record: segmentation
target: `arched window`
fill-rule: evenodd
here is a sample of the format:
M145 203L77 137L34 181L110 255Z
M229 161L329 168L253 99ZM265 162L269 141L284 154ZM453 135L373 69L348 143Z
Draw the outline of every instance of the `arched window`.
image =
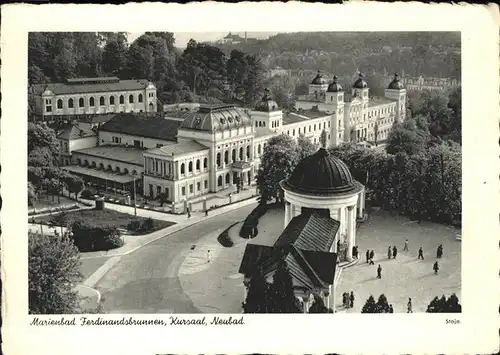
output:
M94 98L92 97L90 97L89 101L89 105L90 107L94 107L95 103L94 102Z
M89 165L88 160L84 160L84 164L82 165L87 166Z
M144 95L140 94L138 96L138 102L141 103L143 102L143 96Z
M62 109L63 107L63 101L60 99L58 99L57 102L57 107L58 109Z
M225 179L225 183L228 184L230 183L230 174L228 173L226 173Z
M77 165L81 165L81 160L82 159L78 158L77 158L76 162L77 160Z
M247 145L246 150L246 155L249 160L250 157L250 147L251 146Z
M258 123L259 122L255 121L255 127L258 127Z
M137 171L135 170L133 170L132 173L132 175L137 175Z
M119 104L124 104L124 96L122 95L120 95L119 100Z
M217 184L220 188L222 185L222 176L221 174L218 178L217 183Z
M217 153L217 159L216 157L217 163L217 167L220 167L221 165L221 153L219 153L221 152Z
M74 106L73 100L71 97L68 101L68 108L73 108Z
M104 106L105 104L105 100L103 96L101 96L100 99L100 104L99 102L100 106Z
M228 155L229 154L228 151L225 151L224 154L224 160L225 164L228 164L228 158L229 160Z
M123 170L124 174L129 174L129 172L127 168L124 168L124 172Z
M84 107L84 100L85 99L81 98L79 100L79 107Z
M198 158L196 161L196 169L197 171L200 170L200 161Z
M239 160L243 160L243 155L244 151L243 147L240 147L239 152Z
M259 144L257 148L257 152L259 156L261 153L261 145Z
M120 173L120 168L121 167L117 166L116 165L115 172Z
M236 149L232 149L232 162L235 162L236 160Z
M193 163L190 161L188 164L188 172L191 173L192 173L193 169Z
M113 170L111 165L108 165L107 168L108 171L112 171Z
M114 105L115 103L115 98L114 96L110 96L109 99L109 103L110 105Z
M203 167L205 170L208 166L208 159L206 158L204 158L203 163Z
M134 98L132 94L130 95L129 96L129 103L134 103Z
M180 172L181 174L185 174L185 165L186 164L182 163L180 169L181 169Z

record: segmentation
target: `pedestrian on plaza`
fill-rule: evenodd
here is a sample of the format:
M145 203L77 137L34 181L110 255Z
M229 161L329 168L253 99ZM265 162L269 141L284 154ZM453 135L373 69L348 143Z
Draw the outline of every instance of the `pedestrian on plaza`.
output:
M205 211L205 216L208 216L208 208L206 208Z
M438 261L435 261L434 266L433 264L433 269L435 274L438 274L439 268Z
M393 304L389 305L389 313L394 313L393 306L391 305Z
M397 253L397 248L395 245L393 248L393 259L396 259Z
M388 252L387 256L388 254L388 259L391 259L391 253L392 255L391 250L391 246L389 246L388 248Z
M422 247L420 247L418 253L418 259L420 259L424 260L423 251Z
M356 258L354 259L358 259L359 256L358 247L359 246L355 246L354 249L355 253L354 257Z
M443 249L442 245L439 245L437 249L437 258L441 258L443 254Z
M350 308L353 308L354 304L355 297L354 296L353 291L351 291L349 299L350 301Z
M343 298L343 304L344 308L349 308L348 297L348 293L344 292L342 296Z
M374 250L371 250L370 254L370 258L373 262L374 256Z
M413 313L412 310L412 301L410 297L409 300L407 304L407 313Z
M368 249L366 252L366 262L369 263L370 257L370 252Z
M407 240L406 238L404 247L403 251L409 251L408 244L408 238Z
M381 265L379 263L377 270L377 278L380 279L381 279L381 275L382 271Z
M189 207L187 207L187 210L186 208L188 218L192 217L191 216L191 212Z

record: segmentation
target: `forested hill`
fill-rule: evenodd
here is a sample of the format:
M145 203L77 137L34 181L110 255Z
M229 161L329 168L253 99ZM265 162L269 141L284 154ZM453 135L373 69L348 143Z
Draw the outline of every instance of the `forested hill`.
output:
M217 44L224 52L228 53L235 48L245 52L259 55L266 67L271 68L279 66L285 69L319 69L331 72L350 73L358 69L367 72L399 71L403 70L409 75L416 76L421 75L426 76L460 78L461 37L459 32L302 32L298 33L281 33L264 40L251 39L235 44Z

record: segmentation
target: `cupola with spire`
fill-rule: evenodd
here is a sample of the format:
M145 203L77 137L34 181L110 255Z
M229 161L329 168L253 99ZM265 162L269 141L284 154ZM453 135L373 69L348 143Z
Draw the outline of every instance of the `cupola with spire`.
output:
M279 110L277 103L272 99L270 92L268 88L266 88L264 92L264 96L262 98L256 105L254 111L268 112L275 111Z
M342 85L338 84L338 80L337 76L335 76L333 77L333 81L328 87L327 92L338 92L343 91Z
M389 83L388 89L393 90L399 90L404 89L404 88L403 84L399 81L399 74L397 73L395 73L394 77L390 84Z
M311 84L316 85L320 85L327 84L327 80L323 77L320 71L318 69L317 74L311 83Z
M360 71L358 78L353 85L353 88L360 89L364 89L368 87L367 83L366 82L362 73Z

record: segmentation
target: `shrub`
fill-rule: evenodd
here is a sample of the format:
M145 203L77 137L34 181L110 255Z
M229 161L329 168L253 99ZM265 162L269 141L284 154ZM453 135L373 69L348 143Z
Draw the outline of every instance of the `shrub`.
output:
M257 231L257 227L259 219L270 209L275 207L279 204L259 204L246 218L241 228L239 233L240 237L245 238L251 238L254 231Z
M86 189L82 191L80 195L82 197L80 198L87 199L93 199L93 194L90 190Z
M239 222L235 222L228 227L219 235L217 239L222 246L227 247L231 247L235 244L234 243L231 238L230 238L228 233L231 228Z
M127 230L134 232L138 231L140 227L140 221L136 220L132 221L127 224Z
M142 223L140 230L142 232L146 232L151 231L154 227L154 222L152 218L146 218Z
M74 243L80 251L96 251L113 249L123 245L119 230L115 226L101 227L94 226L80 221L75 221L72 226L73 240Z

